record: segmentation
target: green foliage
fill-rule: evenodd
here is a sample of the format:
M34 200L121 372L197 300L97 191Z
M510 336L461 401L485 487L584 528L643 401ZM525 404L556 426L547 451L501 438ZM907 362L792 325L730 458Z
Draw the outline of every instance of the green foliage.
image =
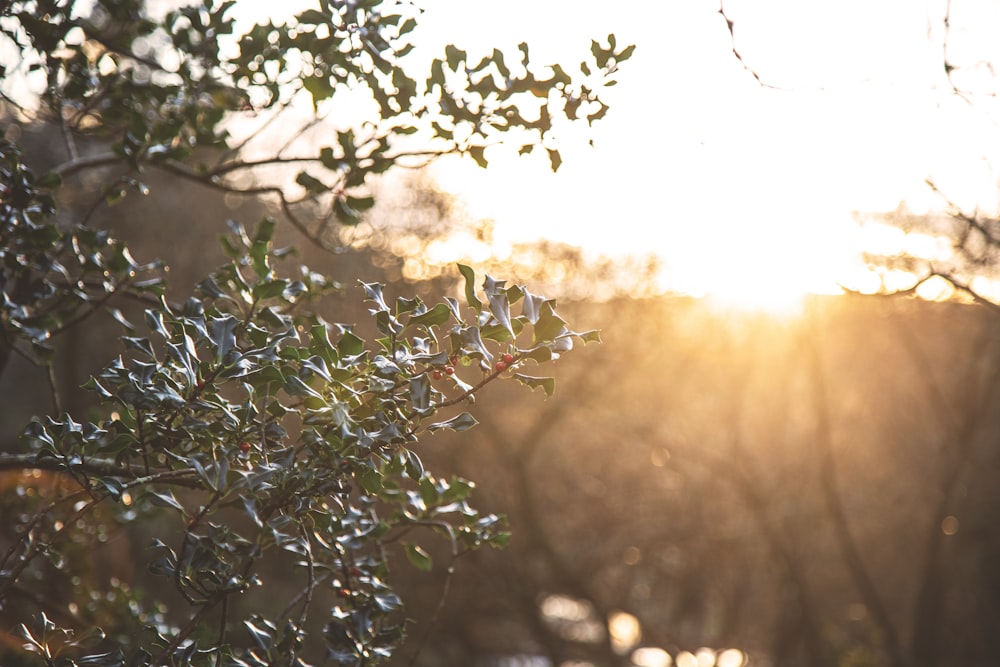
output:
M487 165L486 149L502 142L517 142L522 154L544 145L554 171L561 165L555 130L560 119L598 121L609 109L598 95L634 48L618 49L612 34L606 48L593 41L590 64L584 60L574 77L558 64L538 67L530 61L528 44L521 44L516 62L498 49L477 60L455 45L446 46L444 56L432 60L429 73L415 73L405 63L421 11L409 3L325 1L280 23L266 21L236 35L234 16L241 6L233 0L207 0L154 17L139 0L101 0L83 17L71 2L13 1L5 8L0 32L21 50L21 64L6 77L32 72L44 79L43 106L68 134L105 137L112 145L107 155L75 157L56 171L65 175L94 164L125 164L137 173L153 167L227 191L266 194L279 198L290 216L295 206L322 202L331 218L353 225L374 202L367 188L373 177L398 165L411 166L444 154L466 154L482 167ZM278 154L252 161L241 158L239 151L249 140L234 141L229 129L231 120L269 119L307 101L321 118L341 96L372 100L354 128L341 127L308 153L290 156ZM301 196L293 197L278 183L247 188L241 175L258 174L261 167L277 164L297 165ZM112 203L128 192L118 184L109 184L106 193ZM203 149L218 149L216 163L207 163ZM327 227L320 225L309 233L318 240Z
M525 367L548 363L597 332L575 333L557 313L555 302L460 265L466 301L391 297L380 283L360 283L371 324L328 323L319 314L323 296L345 288L311 269L278 270L289 250L274 247L277 220L265 219L251 233L234 221L221 243L230 261L200 281L192 297L173 302L159 263L136 263L124 242L90 225L94 212L149 189L143 174L152 169L222 191L276 197L286 220L321 245L330 219L353 225L376 201L366 188L376 174L450 153L467 155L486 167L486 149L506 139L526 153L542 144L555 170L561 162L553 135L555 118L598 120L607 109L596 93L632 49L594 43L593 59L574 80L558 65L535 68L523 43L516 65L498 49L474 63L467 52L451 44L422 77L403 67L420 11L408 3L323 1L280 25L268 21L235 34L236 3L209 0L154 16L140 0L98 0L83 13L71 1L15 0L0 9L0 39L20 54L17 66L0 69L0 92L11 105L23 80L44 81L39 98L19 111L52 123L65 143L67 158L39 175L16 140L0 140L0 373L18 356L46 372L54 405L24 428L17 448L0 450L4 495L4 548L0 554L0 615L3 646L17 630L25 648L10 658L29 665L305 665L316 659L343 665L375 664L390 656L405 638L406 616L390 581L397 562L421 572L442 569L430 540L436 534L452 561L472 549L506 544L503 520L471 506L472 482L426 471L419 455L427 434L474 428L473 403L494 380L513 379L551 395L555 380L522 373ZM335 131L309 154L243 157L257 131L237 142L230 134L231 121L263 119L259 132L306 96L318 119L344 94L364 90L374 102L367 119ZM91 399L85 418L64 411L54 375L57 339L104 312L124 326L121 353L85 383ZM162 586L145 588L84 577L80 557L112 531L149 525L154 535L144 567ZM89 208L58 207L63 184L86 171L99 183ZM286 181L263 183L260 167L294 166ZM292 593L267 584L278 571L298 584ZM296 207L325 205L310 227ZM52 600L34 592L50 583L62 589ZM25 612L13 598L33 600Z
M163 301L144 312L149 335L124 337L126 351L87 383L100 398L104 419L79 423L69 416L34 420L23 433L31 465L68 475L77 491L57 501L30 526L33 535L5 558L5 588L14 585L38 561L59 553L67 511L79 521L109 503L122 525L155 515L172 516L176 539L156 539L149 571L168 579L195 613L183 629L140 628L150 639L143 646L119 647L114 657L130 650L129 664L208 663L220 655L232 664L269 665L302 644L316 591L335 591L341 597L323 631L330 653L341 664L357 664L388 655L404 636L401 604L388 585L391 545L418 528L443 535L455 553L506 540L499 517L482 514L468 504L471 481L438 478L423 468L418 452L422 435L441 429L464 430L476 424L465 408L484 387L503 376L488 364L502 349L519 359L554 358L581 336L553 323L552 301L542 300L541 316L531 310L538 297L486 277L488 311L452 300L430 307L418 298L388 299L381 284L362 284L379 337L369 344L346 325L326 323L315 314L297 314L297 308L334 287L306 269L294 280L275 271L270 222L263 223L252 237L236 226L229 245L240 252L199 285L198 293L178 308ZM263 583L269 563L289 557L301 572L302 592L286 603L292 620L281 626L264 609L244 623L258 647L244 650L206 633L209 613L222 613L229 597L240 596ZM431 373L456 356L474 360L476 364L434 382ZM422 571L434 565L423 548L412 541L404 546L408 561ZM523 301L521 311L512 314L509 303Z
M54 219L55 205L50 189L60 184L57 176L50 174L38 178L24 165L19 148L7 141L0 141L0 283L3 287L0 320L3 344L0 348L0 373L13 352L39 365L53 355L52 340L117 296L128 294L134 297L157 294L163 289L155 264L139 265L133 260L124 244L111 238L109 234L83 225L62 226ZM128 326L119 310L111 308L112 314Z

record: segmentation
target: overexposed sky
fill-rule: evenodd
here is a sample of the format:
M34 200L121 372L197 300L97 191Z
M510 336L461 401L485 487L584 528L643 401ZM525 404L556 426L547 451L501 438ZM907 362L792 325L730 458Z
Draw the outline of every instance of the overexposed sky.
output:
M717 1L699 0L618 4L581 0L511 0L500 5L484 0L427 0L422 26L414 39L421 47L449 41L469 50L528 41L536 61L577 63L589 48L590 38L616 33L619 43L637 43L634 58L622 65L618 85L607 97L613 109L592 131L563 137L564 166L552 176L543 156L516 159L513 152L496 151L486 172L446 162L434 171L444 186L467 198L476 214L497 219L500 232L524 239L543 234L613 253L656 251L666 260L672 286L687 292L778 289L785 285L825 292L853 279L851 263L859 242L852 211L891 211L904 201L917 210L941 205L923 182L931 177L956 201L995 208L997 183L991 160L1000 156L1000 132L993 98L985 95L966 101L952 94L944 69L944 2L861 0L807 3L795 0L729 0L725 12L735 23L736 49L771 88L760 86L732 54L732 42ZM955 80L987 93L998 88L987 67L972 67L998 53L993 38L1000 23L1000 4L978 0L953 0L948 58L960 67Z
M1000 82L990 65L1000 62L1000 3L989 0L727 0L725 13L734 21L735 47L769 87L760 85L732 53L733 42L716 0L643 0L631 3L565 0L421 0L425 11L412 37L417 48L409 58L416 74L450 42L476 55L498 47L517 57L517 43L529 42L533 64L564 63L571 72L589 52L590 40L615 32L619 45L637 44L633 58L621 66L617 86L604 93L612 111L590 130L582 122L559 135L564 164L554 176L543 153L518 158L517 147L489 149L490 168L482 171L467 159L445 159L432 169L442 187L462 197L475 216L495 219L499 240L524 240L546 236L610 254L657 253L667 266L664 281L669 288L694 294L728 292L738 299L770 291L834 291L838 282L864 287L856 258L862 239L851 213L891 211L903 202L916 211L943 205L924 183L929 177L953 200L988 213L997 212L1000 153ZM244 28L268 14L288 14L316 0L289 0L278 7L268 0L241 0L234 9ZM952 92L944 68L945 53L956 69L953 80L974 93L963 99ZM950 3L951 18L946 50L945 12Z

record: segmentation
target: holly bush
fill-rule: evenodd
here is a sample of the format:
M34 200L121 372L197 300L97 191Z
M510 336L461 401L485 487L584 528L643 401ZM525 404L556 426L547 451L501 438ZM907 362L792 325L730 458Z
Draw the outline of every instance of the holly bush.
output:
M474 427L473 405L488 384L507 379L552 394L554 381L533 371L598 333L571 331L551 300L459 265L456 297L431 304L370 282L347 287L318 272L288 264L294 253L275 244L276 229L286 222L322 248L336 245L331 224L355 224L374 203L373 178L393 168L417 166L442 155L466 155L485 168L490 146L513 142L522 154L543 147L554 170L561 162L554 136L561 122L600 120L608 108L597 94L633 50L595 41L573 78L559 65L535 67L523 43L515 66L496 48L479 59L452 45L418 78L406 58L421 11L410 3L381 0L324 0L280 23L268 19L237 34L238 2L209 0L156 13L137 0L13 0L0 9L0 41L20 57L0 69L0 374L17 365L37 368L50 390L52 407L0 446L0 650L5 665L372 665L388 659L406 636L407 616L391 582L399 567L452 570L455 559L471 550L507 541L503 520L470 505L473 482L426 471L419 455L430 433ZM224 192L270 198L277 211L249 231L236 221L221 239L227 262L200 281L190 298L175 299L160 261L138 262L123 241L99 225L100 213L131 193L147 194L152 173ZM123 329L120 353L89 379L86 414L69 415L55 379L59 355L86 326L109 314ZM128 552L148 555L128 582L93 567L92 556L113 540L144 544ZM370 322L330 323L323 318L325 296L351 290L366 303ZM326 142L293 141L311 129L333 123L337 102L360 91L370 99L361 116L326 133ZM35 155L18 129L44 126L59 138L65 156ZM305 101L314 115L278 150L268 134Z
M311 617L321 613L327 659L339 664L370 664L388 656L405 635L401 603L388 582L393 544L421 571L434 566L419 534L437 533L449 543L452 558L483 545L501 546L507 538L498 516L478 512L467 501L474 484L460 478L442 479L424 469L419 456L420 437L444 428L462 432L477 423L467 409L486 385L504 376L551 393L553 380L521 373L523 366L547 363L571 347L572 339L595 340L596 332L573 333L556 313L553 301L487 276L479 293L471 269L464 267L466 304L450 297L432 307L417 298L388 299L381 284L362 284L378 336L369 342L348 327L297 310L333 286L307 268L287 279L275 270L274 221L264 221L251 236L237 226L228 247L233 259L199 284L196 294L176 308L163 301L143 313L149 336L124 336L124 352L86 384L99 397L104 419L78 422L68 415L33 420L22 435L26 453L4 456L4 466L58 473L60 490L49 498L22 492L32 476L26 473L15 508L16 538L3 557L3 590L34 586L71 563L64 554L100 536L78 528L95 519L122 525L162 515L171 529L153 540L148 570L170 582L188 613L179 624L135 601L95 595L77 610L81 623L108 614L107 605L116 605L116 632L91 637L98 652L43 615L22 627L28 646L51 664L225 664L244 665L307 664L298 656ZM302 588L283 601L257 596L255 609L233 613L230 601L264 585L268 570L280 564L297 569ZM319 598L335 596L333 608L319 611ZM511 369L496 370L494 359L512 358ZM451 370L433 380L435 369Z

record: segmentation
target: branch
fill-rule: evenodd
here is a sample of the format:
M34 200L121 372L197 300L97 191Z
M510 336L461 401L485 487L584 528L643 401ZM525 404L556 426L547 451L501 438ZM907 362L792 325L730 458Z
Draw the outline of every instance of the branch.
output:
M1000 247L1000 236L995 235L977 216L971 216L967 214L955 203L942 192L931 179L925 179L925 184L946 203L949 215L965 223L968 227L981 233L988 244L995 247Z
M408 667L413 667L424 648L434 628L438 623L447 598L455 571L455 562L460 555L457 540L452 526L444 522L424 521L416 521L416 525L427 525L445 530L451 542L451 556L436 606L427 622L427 627L423 635L418 641L408 663Z
M905 667L906 663L901 650L898 634L859 550L851 531L837 488L837 473L832 444L832 429L829 412L829 400L826 390L827 379L822 366L817 345L823 329L818 322L811 320L806 328L807 338L804 342L812 377L813 408L816 412L817 428L816 442L819 448L818 467L822 492L842 556L864 602L872 612L875 621L881 632L885 649L888 653L891 667Z
M917 292L921 285L934 278L943 279L955 289L967 295L974 303L985 307L996 314L1000 314L1000 304L984 296L969 284L960 279L950 272L937 270L932 268L927 274L919 279L909 288L888 292L879 292L872 294L861 292L842 285L839 287L847 294L867 298L896 298L917 296Z
M296 202L289 200L284 193L283 189L277 186L263 186L248 188L240 188L232 186L217 178L208 177L179 163L163 162L150 165L186 179L220 191L246 195L270 195L277 198L283 212L294 227L305 237L323 250L334 251L332 247L316 233L310 231L307 225L299 219L291 209L291 205Z
M313 598L313 593L318 584L316 579L315 564L312 551L312 542L309 533L302 524L299 524L299 533L305 545L307 573L307 585L305 589L305 596L298 619L298 623L294 630L300 638L308 618L309 611ZM289 665L296 664L296 654L297 642L293 640L289 652Z
M99 167L112 165L124 161L123 157L114 153L102 153L100 154L77 157L69 160L53 168L51 172L65 178L83 170Z
M926 529L926 544L920 571L922 576L913 606L911 660L915 664L935 664L943 625L941 621L945 586L944 575L948 572L942 565L944 533L941 528L941 521L949 514L954 513L954 504L958 502L963 472L970 466L977 435L988 431L1000 387L1000 369L994 368L978 400L963 400L964 413L950 447L942 443L941 451L954 454L950 460L945 462L940 487L937 491L938 499ZM972 385L971 379L982 365L981 356L973 355L966 369L966 379L961 386ZM990 327L984 327L982 340L991 339ZM996 446L996 437L993 436L988 448Z
M63 414L63 409L62 402L58 387L57 379L55 373L55 369L52 362L45 364L47 380L49 387L54 410L56 414Z
M256 138L264 133L268 127L279 119L279 118L290 106L295 97L294 91L287 99L279 104L277 109L257 128L251 132L238 143L231 147L220 156L220 161L216 164L221 164L231 157L237 154Z
M720 6L718 12L724 19L730 36L733 54L742 67L754 78L761 87L777 90L782 90L781 88L763 81L759 74L751 67L747 63L737 49L734 28L735 23L728 15L724 8L724 0L720 0Z
M96 476L103 476L129 479L126 488L156 482L168 482L192 488L200 487L197 474L193 469L170 469L154 470L147 475L141 466L124 465L109 459L88 459L72 463L63 458L44 456L33 454L0 454L0 471L21 470L43 470L57 472L77 471Z
M50 331L50 337L54 337L66 332L71 328L92 315L113 298L123 289L127 289L132 282L135 275L128 277L121 282L115 284L102 295L98 300L91 302L92 307Z
M532 543L536 546L555 583L570 594L590 602L599 618L607 619L613 609L606 603L599 587L595 587L593 572L588 570L586 561L579 554L567 555L552 530L545 522L545 513L539 510L545 505L540 500L531 473L533 458L522 454L527 446L540 449L539 444L549 441L546 434L559 427L561 418L575 406L571 402L561 402L547 411L543 419L540 415L515 441L509 440L500 424L491 419L488 412L482 415L483 433L494 450L504 458L505 467L513 476L513 483L522 525ZM561 642L563 638L550 636L553 631L542 623L533 626L545 645L551 639ZM611 655L611 646L605 640L600 648ZM529 618L537 618L537 609Z
M944 16L942 22L944 29L944 33L942 43L942 55L943 67L947 81L951 88L953 93L971 105L972 101L958 88L953 78L953 72L958 68L950 63L948 54L951 32L951 0L946 0L946 4Z
M149 664L153 667L158 667L163 664L188 636L196 630L201 620L219 601L211 601L203 604L197 613L190 620L185 628L179 632L167 646Z
M971 96L975 94L980 97L997 98L997 93L978 93L960 88L955 81L954 73L962 67L953 64L949 57L949 48L951 41L951 11L952 5L951 0L947 0L942 21L943 26L942 53L942 63L946 78L953 94L972 106L976 105ZM987 62L986 64L992 73L992 68ZM984 64L980 62L973 65Z
M440 408L449 407L460 403L475 394L488 384L498 377L508 369L496 370L487 375L478 383L458 396L454 398L445 401L434 407Z
M979 305L985 306L996 314L1000 314L1000 304L993 301L982 295L969 284L962 281L948 272L943 272L932 270L929 275L919 281L918 285L932 278L937 277L945 280L956 289L972 298L973 302Z
M745 498L753 520L764 539L770 552L778 561L784 577L796 591L797 614L801 621L801 640L808 652L813 663L825 667L834 667L834 659L823 636L824 622L806 573L789 540L784 539L781 529L775 527L775 521L767 501L768 493L761 490L761 480L767 479L754 468L752 459L747 455L741 424L749 402L754 373L759 373L759 353L747 354L747 360L735 371L730 379L731 386L740 388L725 419L734 426L729 445L732 453L728 456L712 456L709 449L697 449L695 457L711 457L708 468L713 475L720 470L731 477L738 492ZM746 350L760 350L759 332L753 340L745 345ZM788 409L776 413L791 414ZM787 392L783 396L785 402L789 400Z

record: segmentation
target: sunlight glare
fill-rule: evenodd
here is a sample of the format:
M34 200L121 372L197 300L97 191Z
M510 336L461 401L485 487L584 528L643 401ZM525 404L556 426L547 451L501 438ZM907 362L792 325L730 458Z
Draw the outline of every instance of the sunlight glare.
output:
M698 661L694 654L693 654L688 651L682 651L676 656L675 663L678 667L698 667Z
M697 667L712 667L715 665L716 655L715 651L706 647L702 647L696 653Z
M749 312L760 312L781 316L793 315L800 311L807 294L841 294L837 277L849 270L853 241L853 230L847 225L829 225L823 234L812 235L804 233L793 225L771 221L771 226L749 224L743 227L727 228L721 232L725 239L712 238L713 233L703 226L680 234L665 234L658 244L665 259L667 273L664 277L664 288L697 297L703 297L722 309Z
M917 295L926 300L931 301L942 301L951 297L954 293L954 288L948 281L938 276L934 276L924 281L917 287L916 291Z
M641 628L638 619L633 615L626 612L618 611L610 615L608 622L608 629L613 650L620 655L628 654L638 643L641 638Z
M746 655L738 649L726 649L719 654L716 663L717 667L743 667L746 663Z
M636 667L670 667L674 664L670 655L666 650L656 647L641 647L632 652L631 657L632 664Z
M759 282L752 280L740 282L737 276L730 279L720 276L718 285L709 289L705 295L710 304L720 309L752 313L764 313L777 316L782 315L794 315L800 312L808 291L802 288L793 280Z

